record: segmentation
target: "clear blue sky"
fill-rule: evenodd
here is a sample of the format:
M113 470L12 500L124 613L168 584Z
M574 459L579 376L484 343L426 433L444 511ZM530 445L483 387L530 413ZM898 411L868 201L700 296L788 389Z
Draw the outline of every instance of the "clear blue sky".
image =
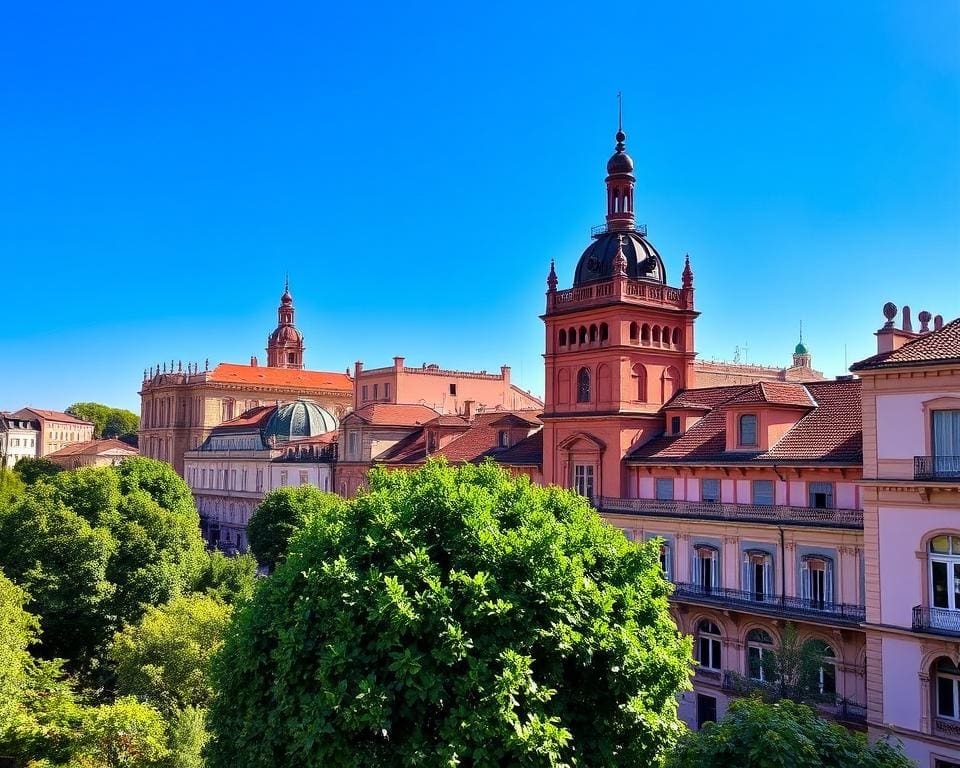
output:
M614 3L577 10L553 3L102 3L8 3L0 29L0 258L3 276L0 408L65 406L80 399L136 408L142 369L164 359L244 362L262 352L288 270L310 367L342 370L359 358L376 367L399 353L411 363L493 370L508 362L520 384L542 393L544 279L552 256L564 285L604 210L603 175L616 127L616 91L623 90L625 126L638 180L636 208L676 285L686 251L696 272L699 353L706 358L729 358L746 343L751 362L787 363L801 322L816 365L833 376L872 350L886 300L953 317L960 312L960 4L952 0L861 2Z

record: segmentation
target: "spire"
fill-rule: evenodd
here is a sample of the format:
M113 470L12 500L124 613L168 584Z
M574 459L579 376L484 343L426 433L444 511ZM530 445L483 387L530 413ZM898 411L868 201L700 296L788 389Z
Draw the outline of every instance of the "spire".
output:
M632 174L634 167L633 160L626 152L625 143L626 135L623 130L622 113L622 93L618 92L618 129L615 136L616 142L615 151L608 161L606 182L607 190L608 209L606 218L608 231L631 231L635 226L633 205L635 179Z
M627 259L623 249L623 234L618 234L618 250L613 261L613 273L614 277L627 277Z
M689 254L687 254L685 258L685 266L682 275L682 288L687 289L693 289L693 282L694 274L691 268Z
M550 268L547 278L547 283L548 291L554 291L557 289L558 279L555 269L555 264L553 259L551 259Z
M281 307L286 306L292 307L292 296L289 290L289 278L287 273L285 276L285 283L284 292L281 297Z

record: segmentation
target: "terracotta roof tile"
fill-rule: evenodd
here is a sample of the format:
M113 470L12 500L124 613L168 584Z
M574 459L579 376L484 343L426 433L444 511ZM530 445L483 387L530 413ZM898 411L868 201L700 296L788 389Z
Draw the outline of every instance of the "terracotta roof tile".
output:
M543 430L538 430L537 432L518 442L514 445L495 456L497 462L508 465L537 466L542 466L543 460Z
M266 421L278 407L274 404L268 405L257 406L246 411L233 419L221 423L214 428L216 431L242 429L263 426Z
M49 454L48 457L61 457L79 455L101 455L113 450L121 450L130 455L139 455L138 449L116 439L101 439L80 442L71 444Z
M344 421L358 419L370 425L381 426L415 427L423 425L440 416L438 412L426 406L417 404L413 405L384 403L374 403L362 407L344 417Z
M353 379L344 373L279 368L264 366L256 366L227 363L220 363L210 373L210 380L215 382L273 386L300 389L329 390L347 392L353 392Z
M928 364L960 362L960 317L943 325L940 330L930 332L908 342L896 350L872 356L853 364L849 370L855 371L882 368L907 367Z
M812 399L807 389L801 384L774 382L760 382L750 386L743 392L727 401L727 405L754 403L766 403L776 405L808 407L814 407L816 404Z
M10 415L20 418L30 418L22 415L26 413L35 415L37 417L52 421L68 423L73 423L85 425L93 425L93 422L82 420L64 412L52 410L29 407L25 407Z

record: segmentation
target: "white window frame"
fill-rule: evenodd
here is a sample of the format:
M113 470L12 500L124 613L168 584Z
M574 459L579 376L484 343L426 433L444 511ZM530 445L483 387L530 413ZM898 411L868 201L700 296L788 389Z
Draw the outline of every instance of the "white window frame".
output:
M574 490L582 496L589 499L593 499L595 490L595 466L592 464L574 464Z

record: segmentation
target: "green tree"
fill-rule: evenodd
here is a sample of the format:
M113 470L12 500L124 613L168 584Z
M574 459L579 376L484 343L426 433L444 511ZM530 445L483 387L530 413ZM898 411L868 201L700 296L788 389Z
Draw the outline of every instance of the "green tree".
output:
M190 707L205 707L212 694L209 671L211 657L220 647L228 624L231 608L213 597L194 595L176 598L166 605L150 608L138 624L127 626L115 636L109 656L116 666L117 690L120 694L134 696L166 713Z
M257 562L253 555L245 554L229 557L215 549L204 556L196 579L191 586L192 591L217 597L227 603L232 604L251 599L256 582Z
M586 500L564 489L533 487L526 478L514 478L492 464L451 468L439 461L412 472L371 471L369 492L309 518L272 577L257 587L253 600L241 608L215 663L209 758L210 766L473 766L657 766L682 728L677 718L677 693L689 685L691 647L671 620L657 546L629 542L619 531L602 521Z
M9 506L25 491L25 484L19 475L11 469L4 467L0 467L0 511Z
M279 488L267 494L248 522L247 534L251 549L260 564L272 570L285 556L289 540L313 515L323 514L340 506L343 502L339 495L323 492L313 486L304 486Z
M94 426L94 438L101 438L120 437L135 434L139 427L139 417L134 413L126 409L116 408L93 402L78 402L65 409L67 413L79 419L92 422Z
M36 457L34 458L26 457L18 460L14 467L14 471L26 485L35 484L39 480L46 479L55 476L64 469L54 462L44 457Z
M914 764L906 758L900 748L882 740L870 745L863 734L854 733L839 725L822 719L808 706L787 700L771 704L756 698L734 700L721 722L707 724L701 731L686 733L667 761L669 768L812 768L911 768Z

